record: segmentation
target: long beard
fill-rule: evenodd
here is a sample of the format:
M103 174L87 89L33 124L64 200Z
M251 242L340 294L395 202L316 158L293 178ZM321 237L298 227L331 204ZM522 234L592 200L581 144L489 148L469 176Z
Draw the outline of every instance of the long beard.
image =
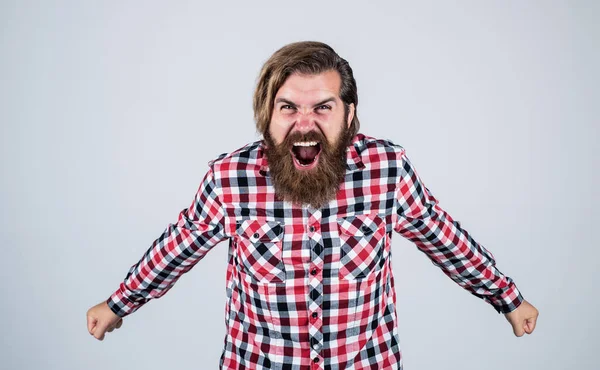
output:
M350 142L349 129L343 124L344 128L332 146L320 132L313 131L303 135L296 132L287 136L281 144L277 145L267 131L264 135L268 147L265 151L269 166L271 179L277 196L281 199L297 205L310 205L315 208L320 208L331 200L335 199L346 170L346 150ZM291 150L293 143L300 141L319 141L321 149L316 167L306 171L298 170L293 161Z

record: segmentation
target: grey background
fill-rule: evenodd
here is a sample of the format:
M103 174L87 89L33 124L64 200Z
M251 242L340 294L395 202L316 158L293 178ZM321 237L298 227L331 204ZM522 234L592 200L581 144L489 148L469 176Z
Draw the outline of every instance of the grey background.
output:
M252 91L261 65L279 47L297 40L321 40L333 46L353 67L359 90L358 114L365 134L390 139L405 147L420 176L450 214L495 256L500 270L513 278L524 295L541 312L535 333L517 339L503 316L452 282L409 242L395 233L393 245L401 345L406 369L596 369L600 326L598 320L598 191L599 3L595 1L546 1L376 2L244 2L72 1L2 1L0 7L0 108L2 164L1 199L2 283L0 367L11 369L217 369L224 336L226 242L216 247L163 298L148 303L100 342L88 335L85 316L87 309L108 297L157 236L190 203L211 158L257 139L251 109Z

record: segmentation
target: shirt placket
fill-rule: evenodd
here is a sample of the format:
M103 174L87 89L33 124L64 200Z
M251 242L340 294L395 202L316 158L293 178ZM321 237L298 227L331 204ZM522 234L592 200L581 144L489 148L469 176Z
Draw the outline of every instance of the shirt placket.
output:
M323 344L322 319L323 287L323 259L324 255L321 228L321 211L308 206L307 210L308 214L306 230L310 247L310 262L308 279L309 289L308 299L309 305L309 328L310 350L312 362L311 369L324 369L324 363L322 353Z

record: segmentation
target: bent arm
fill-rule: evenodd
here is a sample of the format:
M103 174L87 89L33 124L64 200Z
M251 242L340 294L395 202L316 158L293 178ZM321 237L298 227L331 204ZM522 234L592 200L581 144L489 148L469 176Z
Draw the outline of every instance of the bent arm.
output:
M209 250L225 238L224 223L224 211L218 198L211 168L205 175L190 207L182 210L179 214L177 222L169 224L163 232L151 245L139 261L130 268L125 278L118 288L106 301L111 310L120 317L124 317L134 312L150 300L161 297L170 290L180 277L192 268L196 263L202 259Z
M474 295L491 304L498 313L507 313L513 311L522 303L524 299L511 278L503 274L496 266L496 262L492 253L472 238L467 231L444 210L440 206L432 193L424 184L402 148L400 155L402 168L397 189L396 204L397 221L394 226L394 230L410 241L416 244L419 250L426 254L434 265L438 267L456 283Z

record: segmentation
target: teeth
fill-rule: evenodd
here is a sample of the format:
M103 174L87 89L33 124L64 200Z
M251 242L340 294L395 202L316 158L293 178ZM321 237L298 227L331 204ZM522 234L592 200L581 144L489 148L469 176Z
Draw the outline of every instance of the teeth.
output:
M317 144L317 142L316 141L312 141L310 142L296 142L292 145L297 146L302 146L306 147L307 146L316 146Z

